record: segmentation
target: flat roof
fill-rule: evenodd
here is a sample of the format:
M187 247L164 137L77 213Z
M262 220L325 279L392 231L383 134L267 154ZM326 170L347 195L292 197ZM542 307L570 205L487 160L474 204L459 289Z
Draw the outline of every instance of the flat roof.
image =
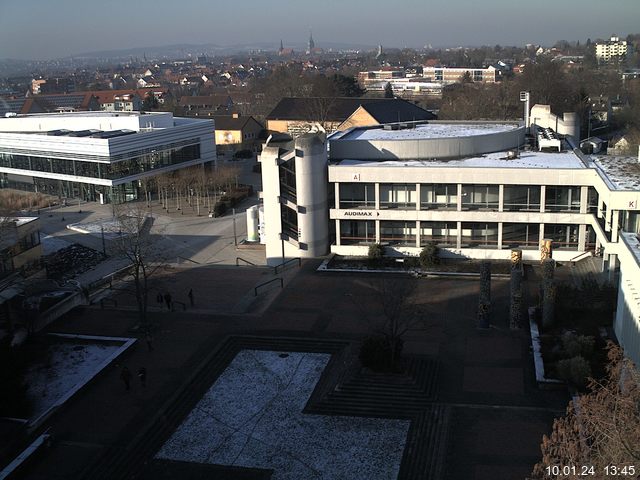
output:
M616 156L594 155L590 157L605 175L610 182L612 187L617 190L628 190L635 191L640 190L640 159L636 156Z
M331 137L331 141L350 140L414 140L436 138L449 138L466 137L500 133L514 131L520 127L519 122L442 122L430 121L424 124L419 124L411 128L405 128L394 130L390 129L386 129L382 126L374 128L357 128L347 132L340 136Z
M582 169L586 168L578 156L571 152L556 152L521 151L518 158L508 160L506 151L486 154L463 159L447 160L389 160L383 161L351 160L347 159L331 164L336 166L383 167L414 167L437 168L445 167L458 168L525 168L548 169Z

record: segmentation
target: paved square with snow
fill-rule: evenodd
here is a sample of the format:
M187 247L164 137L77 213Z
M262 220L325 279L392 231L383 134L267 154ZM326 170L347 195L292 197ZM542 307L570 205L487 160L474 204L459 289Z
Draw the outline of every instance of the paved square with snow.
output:
M242 350L207 392L155 457L171 460L271 469L275 471L273 478L279 480L308 478L368 480L397 478L410 422L406 420L395 420L338 416L309 415L301 413L330 358L330 354Z

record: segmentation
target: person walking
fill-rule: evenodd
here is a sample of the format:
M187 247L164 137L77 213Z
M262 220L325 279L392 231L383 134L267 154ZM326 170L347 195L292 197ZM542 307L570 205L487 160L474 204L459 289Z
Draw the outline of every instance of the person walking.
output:
M128 391L130 390L130 384L132 375L128 367L124 366L121 372L120 378L121 378L125 385L125 390Z
M194 296L193 291L191 288L188 293L188 295L190 302L190 306L193 307L194 305Z
M142 387L146 387L146 383L147 371L145 367L141 367L138 371L137 375L140 380Z
M171 310L171 303L172 301L171 296L169 292L168 292L164 294L164 298L166 305L169 310Z

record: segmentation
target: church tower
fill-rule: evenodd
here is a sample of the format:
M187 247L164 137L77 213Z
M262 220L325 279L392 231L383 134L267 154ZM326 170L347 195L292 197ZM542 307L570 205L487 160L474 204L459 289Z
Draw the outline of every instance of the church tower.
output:
M307 52L305 53L309 54L312 53L315 47L315 43L313 39L311 29L310 32L310 36L309 36Z

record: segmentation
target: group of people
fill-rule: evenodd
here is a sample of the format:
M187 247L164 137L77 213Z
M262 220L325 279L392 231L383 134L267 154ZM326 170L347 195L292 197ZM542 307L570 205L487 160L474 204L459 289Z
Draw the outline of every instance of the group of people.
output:
M167 292L163 294L158 292L156 299L157 299L157 303L161 304L164 302L166 305L168 310L172 310L172 298L171 293ZM194 305L194 298L193 289L190 289L187 296L188 296L190 302L190 306L193 307Z

